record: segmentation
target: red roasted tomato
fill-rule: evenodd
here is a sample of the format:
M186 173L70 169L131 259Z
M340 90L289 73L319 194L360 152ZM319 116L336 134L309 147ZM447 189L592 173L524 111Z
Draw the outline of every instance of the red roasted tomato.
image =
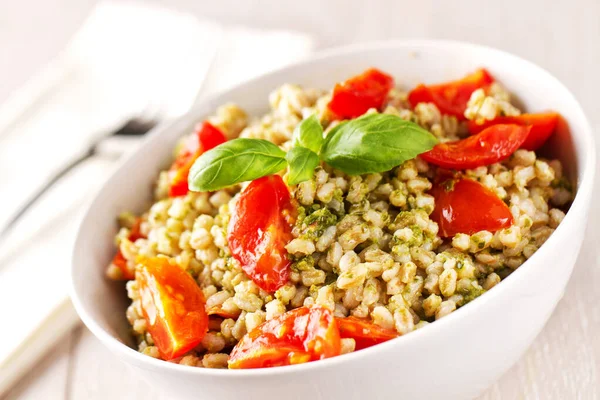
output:
M524 114L516 116L499 117L491 121L487 121L482 124L478 124L473 121L469 121L469 133L476 134L485 129L493 125L500 124L513 124L525 126L530 126L531 130L526 139L520 147L530 151L535 151L545 143L555 130L560 116L558 113L548 112L549 113L529 114Z
M142 310L148 329L158 349L162 359L168 360L181 356L199 344L203 338L208 328L208 317L205 311L205 299L202 291L193 278L181 268L170 260L163 257L146 258L140 257L136 277L138 284Z
M507 205L493 192L475 180L450 178L434 185L429 193L435 197L435 208L430 218L438 223L440 237L451 237L459 233L473 234L482 230L487 230L493 232L511 226L513 222L513 217Z
M222 132L207 121L205 121L200 126L196 133L195 137L187 141L184 148L180 151L168 172L169 184L169 196L176 197L185 195L189 192L188 185L188 178L189 172L196 159L204 152L209 150L225 142L226 138Z
M248 368L263 368L296 364L319 360L339 355L341 351L339 329L331 311L325 308L315 305L308 307L304 306L287 312L260 325L244 336L232 350L229 360L229 368L235 369Z
M351 78L344 82L336 84L334 89L332 98L329 104L329 109L341 119L349 119L358 117L364 114L368 109L373 108L381 109L386 99L389 92L394 86L394 81L392 77L372 67L359 75Z
M437 144L433 149L419 156L431 164L450 169L469 169L493 164L504 160L514 153L523 143L527 137L531 128L530 126L523 126L511 124L500 124L490 126L477 134L462 140Z
M434 85L419 85L409 93L408 99L413 107L422 102L434 103L442 114L447 114L456 116L460 120L465 120L464 113L466 109L468 101L472 93L477 89L482 88L486 89L494 82L494 78L484 69L480 69L460 80Z
M355 340L356 345L355 349L358 350L373 346L374 345L379 344L399 336L398 331L383 328L375 324L362 319L350 316L346 318L336 318L340 333L340 338L351 338Z
M261 288L269 292L273 292L288 282L290 273L290 263L285 246L292 238L292 227L291 223L295 215L295 209L291 202L289 190L279 175L273 175L260 178L251 182L241 194L231 217L228 227L228 244L234 258L239 261L244 272Z

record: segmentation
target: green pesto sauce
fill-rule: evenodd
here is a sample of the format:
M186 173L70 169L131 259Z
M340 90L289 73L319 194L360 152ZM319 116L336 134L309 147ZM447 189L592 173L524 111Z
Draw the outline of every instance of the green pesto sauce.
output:
M396 230L399 229L412 225L415 223L415 218L414 214L408 211L401 211L394 219L394 220L390 225L390 229Z
M307 239L315 240L319 238L328 227L336 224L339 217L332 213L330 209L326 208L320 208L313 211L304 217L300 223L301 236Z
M482 288L477 286L471 285L468 288L459 290L458 293L462 295L463 297L463 305L466 304L485 293L485 289Z
M424 236L422 228L416 225L414 225L410 227L410 228L413 233L413 239L412 237L411 243L415 244L422 243L423 241L423 236Z
M291 267L292 271L297 272L305 271L313 269L315 264L314 258L310 255L301 258L292 263Z
M401 245L406 245L410 247L420 245L424 239L424 235L423 231L418 225L412 225L408 227L412 232L412 236L410 240L406 241L401 239L394 235L390 242L392 246Z
M333 198L334 199L342 203L343 203L344 200L343 195L343 191L339 188L334 189Z

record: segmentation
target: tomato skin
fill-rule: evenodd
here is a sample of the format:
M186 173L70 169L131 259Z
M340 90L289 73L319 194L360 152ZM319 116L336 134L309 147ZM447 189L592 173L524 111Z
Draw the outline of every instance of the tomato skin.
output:
M462 140L437 144L433 149L420 155L421 158L432 164L449 169L470 169L493 164L505 160L511 155L520 147L527 137L531 129L531 126L521 126L513 124L497 124L489 127L474 135Z
M492 125L501 124L514 124L524 126L531 126L531 131L522 145L521 148L531 151L535 151L545 143L555 130L560 117L559 113L549 112L548 113L528 114L523 114L516 116L499 117L491 121L487 121L482 124L478 124L474 121L470 121L468 126L470 134L476 134Z
M199 344L207 331L208 325L208 317L205 311L205 300L201 289L190 275L169 259L162 257L155 257L151 258L139 257L136 273L143 314L147 324L148 330L153 339L162 359L168 360L181 356Z
M208 151L221 144L226 142L227 140L223 132L207 121L205 121L197 132L198 140L201 148L204 152Z
M470 235L483 230L494 232L501 229L509 227L513 224L514 220L509 208L495 193L475 180L450 178L435 184L429 193L435 198L435 208L430 218L438 224L440 237L451 237L459 233L469 234Z
M187 140L184 147L177 156L168 172L169 182L169 197L185 196L188 192L188 177L190 169L198 157L204 152L210 150L226 141L225 135L217 128L205 120L197 129L196 135Z
M338 326L332 312L324 307L315 305L301 307L287 312L264 323L245 335L232 350L229 361L229 368L233 369L248 368L262 368L295 364L319 360L339 355L341 351L340 338Z
M355 350L360 350L378 344L382 343L400 336L397 331L389 329L383 328L366 320L351 316L344 318L336 318L341 338L351 338L355 340L356 345Z
M176 159L168 172L169 182L169 197L177 197L186 195L189 191L188 184L188 176L191 168L196 160L202 153L199 149L195 152L183 151Z
M479 69L459 80L433 85L419 85L409 93L408 100L414 108L420 102L434 103L442 114L447 114L455 116L460 120L465 120L464 113L471 95L475 90L481 88L486 89L495 81L486 69Z
M358 117L364 114L368 109L373 108L381 109L386 99L389 92L394 86L394 81L392 77L375 68L370 68L362 73L349 79L342 83L338 83L334 88L333 95L328 107L340 119L349 119Z
M289 190L279 175L273 175L260 178L251 182L241 194L231 217L228 227L228 244L233 257L239 261L244 272L262 289L269 292L273 292L288 282L290 274L290 263L285 246L292 238L292 229L291 220L295 215L295 209L291 202Z

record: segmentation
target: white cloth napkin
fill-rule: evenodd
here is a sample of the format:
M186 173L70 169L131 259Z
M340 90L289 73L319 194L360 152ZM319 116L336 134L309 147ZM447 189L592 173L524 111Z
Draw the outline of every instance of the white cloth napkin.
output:
M279 31L267 31L219 25L170 10L138 3L106 2L98 5L63 53L47 68L0 108L0 185L1 189L0 226L24 200L68 158L83 151L91 139L111 131L135 114L149 114L161 119L176 117L188 110L201 88L203 93L217 91L305 56L312 48L312 40L304 34ZM95 158L85 163L53 188L14 230L7 245L0 246L0 307L3 319L10 329L0 329L0 395L39 357L77 322L68 298L70 256L77 226L87 203L114 167L115 159Z

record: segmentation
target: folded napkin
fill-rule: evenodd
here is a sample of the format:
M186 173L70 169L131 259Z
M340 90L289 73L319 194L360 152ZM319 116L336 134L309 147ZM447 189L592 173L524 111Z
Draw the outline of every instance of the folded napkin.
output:
M280 31L265 31L232 26L224 26L196 19L188 15L141 3L105 2L98 5L62 54L0 108L0 185L3 189L3 206L0 212L0 227L14 210L68 159L84 151L91 140L109 132L135 115L149 115L161 120L172 118L186 112L200 93L217 91L305 56L312 48L312 40L303 34ZM78 224L88 202L114 167L115 158L95 158L85 163L51 189L14 229L7 243L0 244L0 300L4 321L10 321L11 328L0 332L0 395L39 357L76 323L77 319L68 299L70 257Z

